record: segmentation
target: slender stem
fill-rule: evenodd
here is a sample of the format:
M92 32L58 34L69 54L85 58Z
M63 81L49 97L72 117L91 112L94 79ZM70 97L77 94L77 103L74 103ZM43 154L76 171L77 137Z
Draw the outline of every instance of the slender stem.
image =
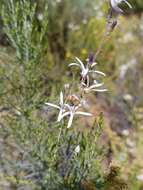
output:
M106 29L100 44L96 52L94 58L94 62L96 60L98 55L99 55L102 50L102 49L107 38L112 30L112 24L114 23L111 22L112 14L112 9L111 7L107 16L106 25Z
M64 121L62 119L62 122L58 136L58 144L59 142L61 137L62 131L64 125Z
M62 127L61 125L60 130L58 136L58 143L59 143L62 132Z

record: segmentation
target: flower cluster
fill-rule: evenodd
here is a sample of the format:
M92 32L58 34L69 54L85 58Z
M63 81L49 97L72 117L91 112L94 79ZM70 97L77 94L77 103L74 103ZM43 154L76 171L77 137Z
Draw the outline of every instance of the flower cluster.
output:
M68 97L70 97L69 99L65 97L65 99L63 93L64 92L60 92L60 100L58 105L50 103L44 103L48 106L54 107L55 108L59 110L59 112L57 120L59 122L65 118L68 118L68 121L67 128L71 128L73 120L75 115L93 116L91 115L93 114L81 111L80 112L80 108L84 106L83 102L85 102L84 98L83 98L85 93L96 92L104 92L108 90L104 88L103 87L104 83L98 80L100 76L106 76L105 73L95 69L96 64L95 60L98 54L96 53L94 57L94 54L90 54L85 64L77 57L75 58L75 62L69 64L69 68L74 66L79 68L80 70L80 86L79 90L78 95L73 94L69 94ZM124 2L130 7L128 8L133 8L127 0L110 0L111 8L111 10L109 14L109 20L106 22L110 24L110 20L112 17L112 13L113 11L117 13L121 13L124 11L118 6L123 2ZM110 27L111 27L112 31L114 29L118 21L114 20ZM65 84L66 88L69 88L69 85ZM97 52L99 53L100 51L100 47Z
M73 105L69 105L71 104L64 103L64 99L63 92L60 92L60 100L59 105L54 104L50 103L44 103L47 105L58 109L59 111L58 117L57 120L59 123L63 118L68 117L69 117L67 128L70 128L72 125L73 119L75 115L81 115L88 116L92 116L92 114L90 113L79 111L78 111L81 106L81 104L77 105L79 106Z
M95 77L97 75L105 76L106 75L102 72L94 69L97 63L95 62L93 56L90 55L88 59L87 58L87 63L85 64L78 58L76 56L76 62L69 64L69 67L74 66L79 67L80 69L80 85L81 87L79 91L79 95L71 94L73 95L68 95L68 97L64 97L64 95L62 91L60 93L59 103L58 105L50 103L49 102L45 103L48 106L50 106L59 110L58 116L57 118L57 122L59 122L65 118L68 118L68 121L67 128L70 128L72 126L73 120L76 115L91 116L93 115L90 113L81 111L81 109L83 106L83 102L84 100L82 96L81 98L81 94L92 92L104 92L108 90L106 89L100 88L102 87L104 83L101 83L96 80ZM95 74L95 76L94 77L90 74Z
M105 73L102 72L94 69L94 68L97 64L92 57L92 60L90 55L89 58L88 57L87 62L85 66L82 61L78 58L76 56L76 60L77 62L69 64L69 66L76 66L80 68L81 72L80 71L81 79L81 86L83 91L87 93L90 92L94 91L97 92L103 92L107 91L107 89L103 89L98 87L102 87L104 83L101 83L97 81L97 79L95 80L96 75L106 76ZM94 77L91 77L91 74L94 74Z

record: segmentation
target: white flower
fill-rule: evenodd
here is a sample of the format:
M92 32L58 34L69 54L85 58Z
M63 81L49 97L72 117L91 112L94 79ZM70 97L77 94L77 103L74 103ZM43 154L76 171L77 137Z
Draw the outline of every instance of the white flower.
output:
M45 103L46 105L59 109L59 112L57 121L59 122L61 119L62 115L65 111L65 106L64 101L63 92L60 92L60 98L59 105L54 104L50 103Z
M78 110L80 106L70 106L69 104L65 104L65 107L67 107L68 111L66 111L66 112L62 114L61 119L62 119L67 116L69 116L69 118L67 128L69 128L73 125L72 124L74 118L74 115L81 115L88 116L92 116L92 114L90 113L80 111L76 111Z
M111 0L110 3L111 1L111 6L113 9L115 11L119 13L123 12L122 9L119 8L119 4L123 2L124 2L130 7L128 8L132 8L131 4L127 2L129 1L125 0Z
M96 65L96 63L95 62L90 65L88 62L85 66L83 63L80 59L76 57L76 59L78 63L72 63L68 65L71 66L78 66L81 70L81 75L82 79L86 79L89 78L88 74L91 73L95 73L105 76L105 73L104 73L100 71L94 70L90 70L90 67L92 67Z
M59 105L58 105L51 103L44 103L47 105L53 107L60 110L59 111L59 112L57 121L60 122L63 118L67 116L69 117L68 124L67 128L70 128L72 124L74 116L75 115L81 115L88 116L92 116L92 114L90 113L79 111L77 111L81 105L80 104L77 106L73 105L75 106L72 105L71 107L69 104L65 104L64 101L63 94L61 91L60 96L60 100Z
M80 152L80 145L77 145L75 149L75 152L78 153Z
M98 83L95 79L94 82L92 85L87 84L87 86L84 82L83 85L84 87L85 85L84 90L87 94L88 93L93 91L96 92L105 92L109 90L100 88L98 87L101 87L105 84L103 83Z

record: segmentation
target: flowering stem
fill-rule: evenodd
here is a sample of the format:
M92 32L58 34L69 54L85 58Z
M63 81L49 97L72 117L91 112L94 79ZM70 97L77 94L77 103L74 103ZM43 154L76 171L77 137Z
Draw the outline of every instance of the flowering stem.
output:
M104 35L98 48L96 52L94 58L94 62L97 58L97 57L100 53L101 52L105 42L107 39L107 38L113 30L114 28L113 27L113 23L111 23L112 13L112 7L109 11L108 15L107 16L106 25L106 29Z

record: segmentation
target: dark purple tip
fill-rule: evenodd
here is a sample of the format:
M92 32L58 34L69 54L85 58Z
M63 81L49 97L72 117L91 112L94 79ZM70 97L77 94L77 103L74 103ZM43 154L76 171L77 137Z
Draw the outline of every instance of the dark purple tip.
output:
M94 54L92 53L90 53L88 59L89 64L92 64L94 61Z

